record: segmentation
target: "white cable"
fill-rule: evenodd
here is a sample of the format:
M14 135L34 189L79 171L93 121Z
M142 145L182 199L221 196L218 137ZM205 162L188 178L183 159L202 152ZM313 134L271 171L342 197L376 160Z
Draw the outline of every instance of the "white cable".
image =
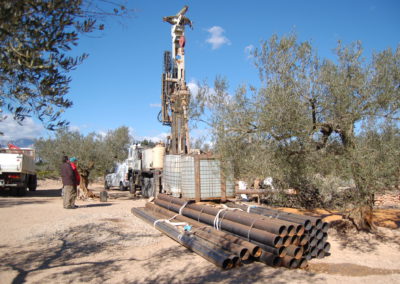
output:
M179 215L182 215L182 211L188 203L189 202L185 202L181 207L179 210Z
M170 221L179 215L177 214L172 217L168 219L159 219L154 222L153 225L155 227L157 223L162 222L168 223L169 224L173 226L185 226L189 224L185 222L172 222Z
M220 213L224 211L230 210L231 211L240 210L238 211L243 211L242 209L238 208L232 208L225 206L227 205L222 204L223 208L219 210L214 219L214 228L218 230L221 230L221 226L222 220L220 220Z

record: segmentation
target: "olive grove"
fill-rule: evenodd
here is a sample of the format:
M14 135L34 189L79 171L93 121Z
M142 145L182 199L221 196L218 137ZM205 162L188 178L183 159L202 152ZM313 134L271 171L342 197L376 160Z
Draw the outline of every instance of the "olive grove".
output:
M399 186L400 158L399 106L400 102L400 45L396 50L388 49L375 53L369 58L364 57L361 42L356 42L346 46L339 42L335 50L335 60L323 59L319 57L310 42L299 42L295 34L279 38L273 36L254 51L254 61L260 75L261 84L259 88L243 86L238 87L234 94L229 94L227 80L220 77L216 78L213 88L203 83L194 98L191 112L193 119L204 121L210 126L213 134L215 152L225 163L233 166L235 178L249 180L271 176L284 188L295 188L298 194L294 205L304 207L322 206L346 208L347 216L360 229L373 229L371 210L374 202L374 194L379 191ZM344 189L340 200L338 191Z

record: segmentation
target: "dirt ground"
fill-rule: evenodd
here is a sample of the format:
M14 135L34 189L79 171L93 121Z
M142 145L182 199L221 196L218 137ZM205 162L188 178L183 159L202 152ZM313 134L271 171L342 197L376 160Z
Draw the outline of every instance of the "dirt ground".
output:
M322 259L313 259L306 270L268 267L264 264L255 262L227 271L222 271L201 257L181 246L161 233L151 226L132 215L131 207L143 207L146 201L142 199L133 200L128 192L110 191L109 201L103 204L97 199L86 201L77 201L78 209L72 210L63 210L59 181L40 181L37 192L30 192L24 197L0 196L0 203L0 283L202 283L375 283L400 283L400 210L392 209L377 213L380 225L388 224L391 228L379 227L378 234L373 234L348 232L342 233L330 228L329 239L331 246L331 255ZM90 187L98 192L103 188L95 184Z

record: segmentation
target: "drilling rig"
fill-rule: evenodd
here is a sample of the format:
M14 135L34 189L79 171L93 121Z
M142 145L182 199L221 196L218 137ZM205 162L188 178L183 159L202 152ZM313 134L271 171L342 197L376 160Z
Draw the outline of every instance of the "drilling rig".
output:
M188 154L190 150L188 119L188 110L190 99L190 92L185 81L185 26L188 25L192 28L192 21L185 16L189 6L184 6L176 15L164 17L163 21L171 24L172 47L172 51L164 51L164 59L162 79L161 110L159 114L159 121L164 125L171 126L171 134L168 138L166 149L167 154Z

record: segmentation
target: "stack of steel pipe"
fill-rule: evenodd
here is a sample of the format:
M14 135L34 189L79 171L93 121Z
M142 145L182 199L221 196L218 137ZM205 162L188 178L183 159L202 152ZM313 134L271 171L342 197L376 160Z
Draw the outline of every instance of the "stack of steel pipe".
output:
M217 246L210 242L196 235L183 232L169 223L161 221L163 217L145 208L132 208L132 213L136 216L151 224L156 228L179 243L203 257L218 266L224 269L229 269L240 264L241 260L238 256L233 254L219 246Z
M290 221L265 217L237 210L233 211L228 208L219 208L191 203L186 202L185 200L173 197L160 193L154 203L158 206L174 212L198 222L212 226L217 229L236 235L243 239L257 245L263 250L259 260L269 265L274 266L280 265L291 268L304 267L307 265L307 259L303 257L304 251L304 247L309 243L309 237L305 234L305 229L302 224Z
M328 240L328 235L329 223L325 222L320 218L312 216L308 216L299 214L290 213L275 209L268 208L256 206L236 205L230 205L239 208L248 212L256 214L274 219L278 219L287 221L303 225L305 229L305 231L303 235L304 239L308 239L308 242L302 245L303 247L303 253L302 257L308 260L312 258L322 258L329 253L330 249L330 243L326 240Z

